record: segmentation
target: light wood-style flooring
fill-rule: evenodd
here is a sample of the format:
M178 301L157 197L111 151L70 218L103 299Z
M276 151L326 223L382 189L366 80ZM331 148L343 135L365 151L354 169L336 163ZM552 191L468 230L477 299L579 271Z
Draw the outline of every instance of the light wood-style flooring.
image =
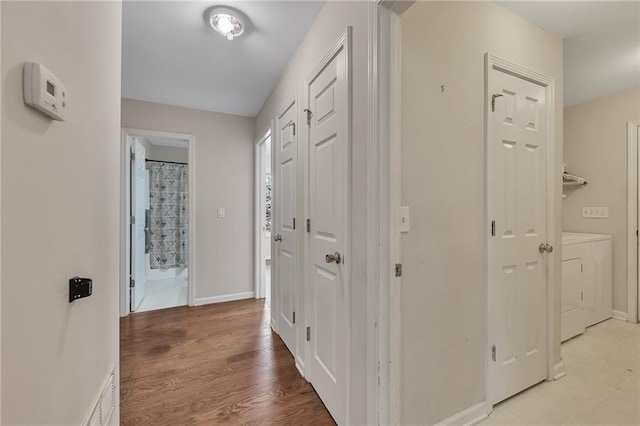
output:
M292 356L278 336L270 330L269 311L262 300L250 300L196 307L181 307L130 315L121 319L121 425L270 424L296 424L331 425L335 423L310 384L298 373Z

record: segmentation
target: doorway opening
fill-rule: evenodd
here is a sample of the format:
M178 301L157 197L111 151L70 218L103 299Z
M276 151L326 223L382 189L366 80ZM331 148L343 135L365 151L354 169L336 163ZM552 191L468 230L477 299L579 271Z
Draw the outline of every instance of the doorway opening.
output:
M123 270L121 274L121 316L135 313L188 305L193 305L193 204L193 172L191 155L193 136L159 132L125 129L123 133L123 239Z
M256 228L255 232L256 262L256 270L255 297L259 299L264 298L267 306L271 306L271 242L272 220L272 159L271 128L257 141L256 148L256 209Z

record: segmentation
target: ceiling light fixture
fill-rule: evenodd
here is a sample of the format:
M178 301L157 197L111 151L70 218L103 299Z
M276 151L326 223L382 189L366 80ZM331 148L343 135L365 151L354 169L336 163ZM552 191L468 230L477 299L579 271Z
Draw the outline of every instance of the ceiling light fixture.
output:
M245 23L241 16L236 12L228 8L220 7L215 7L208 10L206 15L209 23L214 30L223 36L228 40L231 41L245 33Z

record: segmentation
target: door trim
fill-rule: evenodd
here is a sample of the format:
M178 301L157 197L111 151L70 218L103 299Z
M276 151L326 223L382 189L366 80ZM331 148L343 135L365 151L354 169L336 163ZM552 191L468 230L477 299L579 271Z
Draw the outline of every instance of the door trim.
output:
M254 170L255 176L254 199L254 271L254 295L255 299L265 298L266 294L265 283L262 279L262 269L261 260L263 259L262 240L262 219L263 215L262 206L262 194L261 190L263 183L261 179L263 175L261 150L263 145L273 134L273 119L265 130L259 134L262 135L255 141L255 163ZM273 160L272 162L272 172L273 170ZM273 137L272 139L272 148L273 146Z
M188 306L195 306L196 272L195 227L195 136L187 134L130 128L121 128L121 165L120 182L121 193L120 206L120 316L125 318L130 312L130 293L128 289L128 278L130 274L130 266L128 261L130 250L130 230L128 214L130 207L130 189L128 183L130 179L131 167L129 154L131 147L128 137L141 137L146 138L151 137L180 139L188 142L188 157L189 171L188 175L189 211L189 239Z
M557 242L555 229L556 223L555 213L556 209L556 200L561 181L556 173L555 154L555 82L553 78L511 62L489 53L485 53L485 73L484 158L484 225L489 224L488 209L488 189L487 182L488 176L487 163L488 137L491 132L490 107L491 95L488 90L493 84L492 70L501 71L537 84L545 88L547 112L547 140L548 144L547 153L547 201L547 241ZM547 351L547 380L557 379L565 375L563 362L555 363L555 349L560 347L560 335L556 333L556 322L559 326L560 312L556 307L556 282L555 278L556 264L556 258L561 251L559 246L555 255L547 256L547 300L547 325L546 329ZM485 302L484 346L485 370L485 397L490 405L494 404L489 398L490 394L489 383L490 362L489 321L488 309L489 259L488 253L489 241L489 232L484 232L485 257L484 262L484 283L483 287Z
M628 155L627 202L627 208L628 212L627 217L627 284L628 288L627 299L628 308L627 313L627 321L632 322L638 322L639 319L638 310L640 303L638 272L639 265L638 256L638 238L635 231L639 229L639 210L638 206L639 198L638 175L639 171L638 158L639 153L640 119L627 122Z
M345 280L344 284L349 290L345 299L346 318L351 318L351 310L352 290L350 286L352 279L352 270L351 265L353 261L351 246L352 219L351 214L352 178L352 77L352 55L351 51L352 35L352 27L348 26L338 38L304 81L303 105L309 109L309 88L311 83L329 64L340 50L344 50L345 56L345 73L346 109L345 132L347 148L347 154L344 159L345 170L347 178L344 183L345 189L345 243L344 254L345 262L343 263ZM350 423L351 381L351 325L346 327L346 358L345 375L346 399L345 422ZM309 217L310 207L309 187L310 181L308 174L310 158L309 151L309 137L310 127L306 126L304 139L305 189L304 206L305 218ZM310 277L310 233L304 232L304 281L307 285L311 282ZM304 351L305 365L309 366L311 353L310 348L311 342L305 340ZM304 291L304 298L305 313L311 313L310 291ZM305 315L304 322L304 328L312 326L310 315Z

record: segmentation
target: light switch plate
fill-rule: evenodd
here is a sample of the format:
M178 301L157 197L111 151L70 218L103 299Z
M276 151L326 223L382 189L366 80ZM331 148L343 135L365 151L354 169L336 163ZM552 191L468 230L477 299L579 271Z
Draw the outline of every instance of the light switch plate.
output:
M601 206L603 207L582 207L582 218L591 218L604 219L609 217L609 211L608 207Z
M225 208L218 208L217 211L217 217L220 218L224 218L225 216Z
M409 207L405 206L404 207L400 207L400 215L399 219L400 223L399 226L400 232L409 232L410 230L410 212Z

